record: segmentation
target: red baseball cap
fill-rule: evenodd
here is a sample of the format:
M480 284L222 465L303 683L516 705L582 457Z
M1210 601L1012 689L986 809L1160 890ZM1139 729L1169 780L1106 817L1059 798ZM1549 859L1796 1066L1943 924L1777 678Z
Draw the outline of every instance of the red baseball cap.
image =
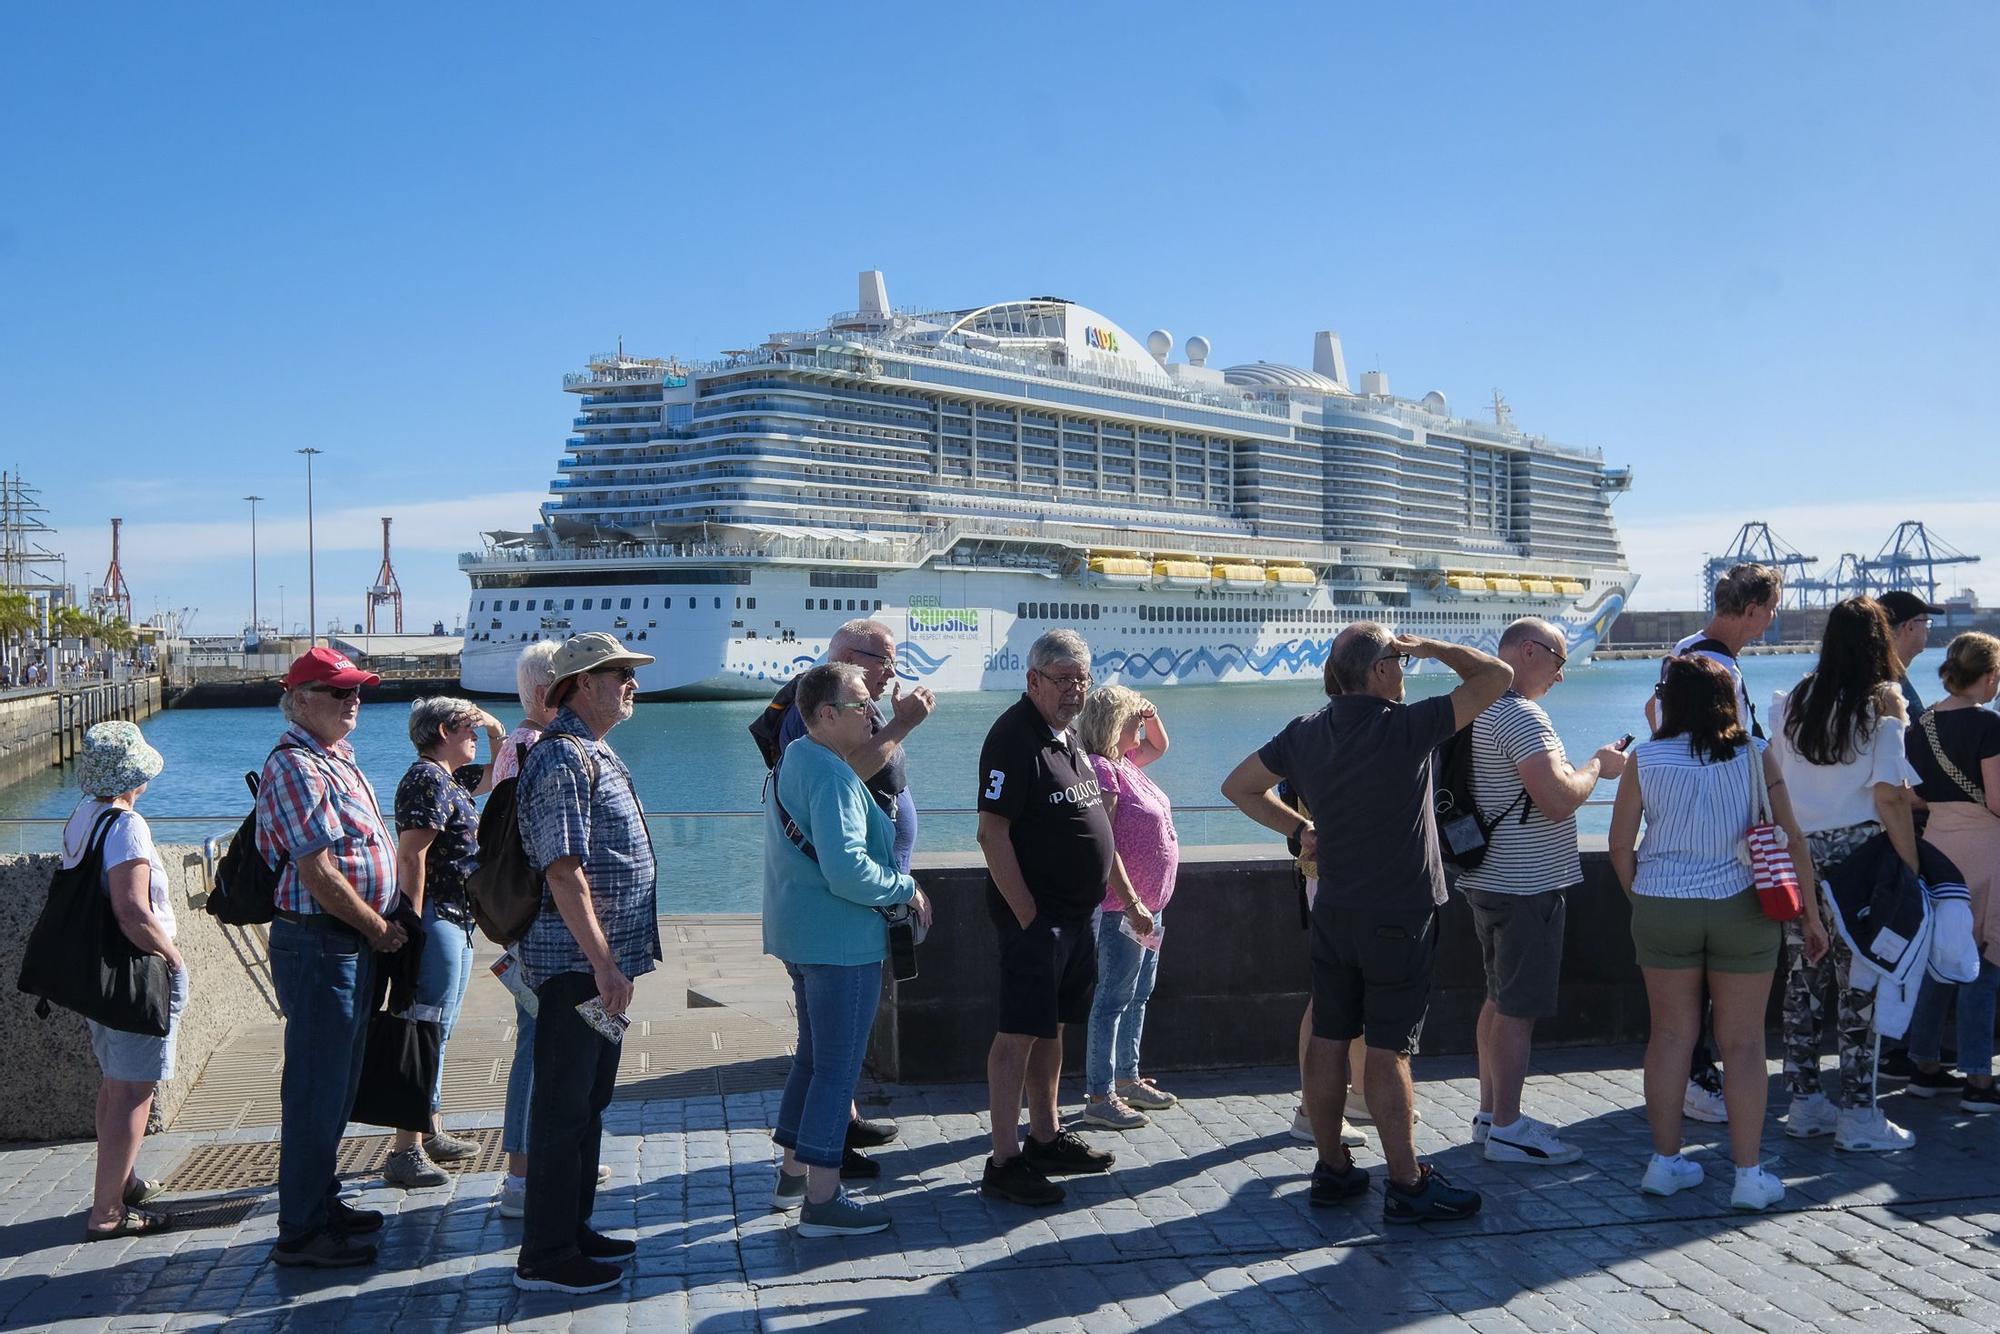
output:
M381 676L355 667L346 657L330 647L315 647L296 659L283 677L283 687L288 690L304 685L322 684L337 687L375 686L381 682Z

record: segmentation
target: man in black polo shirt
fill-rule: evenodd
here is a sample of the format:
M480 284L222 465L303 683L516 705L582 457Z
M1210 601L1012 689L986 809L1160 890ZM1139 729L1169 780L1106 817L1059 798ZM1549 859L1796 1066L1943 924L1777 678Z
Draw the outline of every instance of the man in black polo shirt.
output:
M1339 1131L1348 1089L1348 1042L1365 1039L1364 1090L1378 1128L1387 1170L1383 1218L1390 1223L1469 1218L1481 1205L1477 1192L1453 1187L1415 1156L1409 1059L1416 1051L1428 1005L1440 907L1447 899L1434 822L1430 756L1445 739L1470 723L1510 687L1513 672L1505 662L1463 646L1392 634L1380 624L1360 621L1335 638L1327 667L1330 698L1325 708L1296 720L1231 772L1222 794L1258 823L1300 841L1319 862L1321 887L1311 914L1313 1033L1307 1048L1305 1100L1320 1158L1312 1176L1311 1204L1330 1204L1365 1193L1369 1177L1341 1143ZM1437 659L1462 679L1451 693L1404 707L1404 668L1411 658ZM1271 789L1284 779L1305 797L1317 826L1277 799Z
M993 1152L985 1166L981 1193L1021 1204L1052 1205L1065 1197L1049 1175L1106 1171L1114 1159L1060 1126L1056 1109L1064 1024L1087 1021L1096 977L1092 916L1110 884L1129 907L1128 920L1144 935L1153 923L1128 882L1115 851L1110 820L1090 758L1067 729L1081 710L1091 680L1089 646L1075 630L1055 629L1043 634L1030 649L1026 695L996 720L983 745L979 765L978 840L988 868L987 899L1000 947L1000 1014L988 1064ZM1027 1143L1018 1139L1018 1118L1025 1090L1030 1115Z

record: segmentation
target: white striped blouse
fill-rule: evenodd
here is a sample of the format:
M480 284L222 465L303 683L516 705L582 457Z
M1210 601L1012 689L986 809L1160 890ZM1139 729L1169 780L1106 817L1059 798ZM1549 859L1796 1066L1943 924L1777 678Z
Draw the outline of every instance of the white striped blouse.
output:
M1644 830L1638 849L1634 894L1677 899L1726 899L1751 887L1751 868L1737 855L1751 818L1751 785L1748 764L1740 750L1728 763L1709 763L1692 751L1686 735L1665 740L1649 740L1632 747L1641 787ZM1765 742L1757 738L1754 743L1761 764Z

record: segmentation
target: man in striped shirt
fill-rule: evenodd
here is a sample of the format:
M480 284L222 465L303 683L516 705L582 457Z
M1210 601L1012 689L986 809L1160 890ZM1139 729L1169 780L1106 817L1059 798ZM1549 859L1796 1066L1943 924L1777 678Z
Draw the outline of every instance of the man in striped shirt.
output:
M1626 758L1617 744L1605 744L1587 764L1573 768L1540 700L1562 679L1568 648L1562 632L1544 619L1522 618L1503 630L1496 654L1513 669L1513 686L1474 721L1470 733L1474 788L1482 823L1493 821L1485 859L1456 880L1470 905L1486 972L1487 996L1477 1022L1480 1098L1472 1132L1488 1160L1545 1164L1573 1163L1582 1152L1559 1138L1550 1126L1519 1111L1535 1021L1556 1012L1566 916L1566 893L1582 882L1575 815L1601 778L1617 778Z

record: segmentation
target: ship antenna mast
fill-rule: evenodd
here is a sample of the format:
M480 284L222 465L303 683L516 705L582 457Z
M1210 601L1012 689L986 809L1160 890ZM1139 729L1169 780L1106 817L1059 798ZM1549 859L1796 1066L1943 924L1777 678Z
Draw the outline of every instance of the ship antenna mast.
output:
M1492 408L1497 425L1504 429L1513 429L1511 410L1499 388L1495 387L1492 393Z
M374 583L368 590L366 596L366 634L376 634L376 608L385 604L393 607L393 633L400 635L403 631L403 597L391 562L390 541L391 517L383 517L383 550L382 561Z

